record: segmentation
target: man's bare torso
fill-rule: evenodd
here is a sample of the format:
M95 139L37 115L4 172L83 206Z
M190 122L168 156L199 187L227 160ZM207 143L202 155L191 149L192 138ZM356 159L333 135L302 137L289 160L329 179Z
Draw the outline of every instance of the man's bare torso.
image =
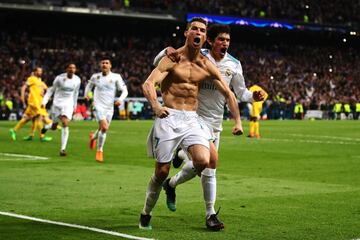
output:
M200 82L209 79L211 75L206 64L210 64L205 56L199 55L195 60L191 61L184 55L182 55L180 61L174 65L168 75L164 80L161 85L161 90L163 99L166 107L180 110L195 111L198 105L198 99L199 86Z

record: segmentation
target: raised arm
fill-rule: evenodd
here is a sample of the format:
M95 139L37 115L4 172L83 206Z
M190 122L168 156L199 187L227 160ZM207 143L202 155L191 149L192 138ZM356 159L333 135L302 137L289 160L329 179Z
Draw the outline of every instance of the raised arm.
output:
M153 110L156 116L160 118L165 118L169 113L166 107L161 106L161 105L157 98L156 87L156 86L161 84L161 83L166 77L171 69L175 64L167 57L164 57L159 63L159 64L151 73L147 79L142 86L143 91L144 95L147 99Z
M235 122L235 124L231 132L235 135L242 135L243 131L238 104L237 100L234 94L226 83L222 78L219 71L213 64L208 61L208 68L213 80L216 87L222 94L225 98L232 114Z

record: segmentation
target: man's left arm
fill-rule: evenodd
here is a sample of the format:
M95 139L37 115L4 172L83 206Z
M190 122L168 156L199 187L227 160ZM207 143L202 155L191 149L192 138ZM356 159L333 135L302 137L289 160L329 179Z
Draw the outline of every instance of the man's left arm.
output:
M218 69L213 64L209 62L208 67L209 71L213 78L214 83L216 87L222 94L225 98L232 114L235 122L235 126L233 127L232 132L235 135L242 135L243 131L238 104L237 100L234 94L226 83L222 78Z
M74 111L72 112L75 112L77 105L78 98L79 94L79 88L80 90L81 81L79 77L79 81L74 91L73 96L73 100L74 106L73 104Z
M253 93L246 88L245 81L243 74L242 68L240 62L236 67L235 72L231 80L230 84L232 87L238 99L244 102L252 102L254 101L253 97Z
M116 85L117 90L121 91L121 95L115 100L115 104L116 106L120 106L121 104L125 99L128 95L128 92L127 87L120 75L118 76L120 76L116 83L117 87Z
M246 88L245 81L243 74L243 71L240 63L239 63L236 68L235 74L234 75L230 83L233 88L236 95L242 102L248 102L261 101L264 99L264 95L262 91L258 91L252 92L248 89Z

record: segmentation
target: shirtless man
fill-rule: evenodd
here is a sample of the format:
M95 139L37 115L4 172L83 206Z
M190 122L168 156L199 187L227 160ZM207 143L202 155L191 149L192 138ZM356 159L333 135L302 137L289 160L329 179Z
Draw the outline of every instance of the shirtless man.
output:
M157 202L163 183L166 179L169 173L170 163L173 157L174 151L179 145L183 148L187 150L193 160L193 164L197 172L201 174L203 192L206 205L206 225L209 229L217 231L224 228L224 224L218 219L213 206L208 209L208 204L217 192L212 192L211 182L206 180L215 174L214 169L209 168L210 156L210 150L214 152L215 148L211 142L211 133L204 122L200 119L196 112L198 105L198 96L200 83L205 80L212 81L218 90L223 94L234 117L235 125L232 130L233 135L239 135L243 133L236 97L231 91L227 84L222 79L220 73L216 67L207 58L200 54L201 48L206 39L206 21L201 18L194 18L189 23L185 32L186 41L184 46L180 52L180 58L179 62L173 62L168 57L164 57L150 75L143 85L143 91L145 96L148 100L156 116L153 133L153 151L156 158L155 171L150 180L146 193L144 208L140 216L139 228L144 229L151 229L150 221L151 217L151 212ZM156 85L160 85L162 96L164 102L163 106L158 102L156 92Z

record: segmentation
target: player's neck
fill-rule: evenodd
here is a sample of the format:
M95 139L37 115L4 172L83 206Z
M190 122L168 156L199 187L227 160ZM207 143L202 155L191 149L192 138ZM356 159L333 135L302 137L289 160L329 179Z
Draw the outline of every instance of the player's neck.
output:
M200 53L200 49L197 49L190 46L186 46L184 50L184 53L187 58L191 61L196 60Z
M102 75L105 76L106 76L111 72L109 71L102 71Z

